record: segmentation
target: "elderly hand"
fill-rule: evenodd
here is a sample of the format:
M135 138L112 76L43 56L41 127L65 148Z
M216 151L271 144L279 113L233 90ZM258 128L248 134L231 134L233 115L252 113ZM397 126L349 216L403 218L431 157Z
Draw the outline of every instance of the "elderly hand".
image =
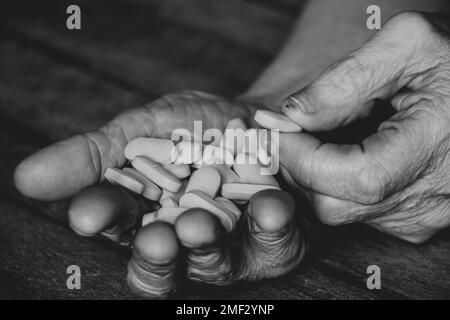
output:
M238 117L247 118L251 112L248 106L233 104L221 98L201 92L184 92L165 96L142 108L131 110L119 116L97 131L73 137L40 150L20 163L15 172L15 184L24 195L41 200L56 200L74 196L69 209L69 221L73 229L81 235L90 236L103 232L118 241L126 241L123 232L133 234L143 214L149 210L150 204L142 199L137 200L121 188L102 182L106 168L124 166L126 162L123 151L127 143L135 137L144 136L169 138L173 130L180 128L193 129L194 120L201 120L204 129L211 128L223 129L229 120ZM286 192L270 190L258 193L252 198L237 230L230 235L225 235L225 231L215 216L206 211L195 209L187 211L177 219L175 228L165 223L156 223L146 229L146 239L152 242L143 244L138 232L132 263L139 264L129 269L128 279L132 289L141 295L154 298L164 296L175 287L174 272L177 266L186 265L180 260L186 257L188 278L199 281L222 285L228 284L235 280L252 280L274 277L287 273L297 266L305 253L305 244L293 217L293 200ZM156 264L152 261L145 261L148 257L166 261L162 264ZM187 247L186 252L179 250L180 243ZM134 272L140 269L139 281ZM141 247L141 252L136 252L136 247ZM147 255L142 255L142 247Z
M423 242L439 230L450 224L450 40L449 17L411 12L405 12L394 17L369 41L358 50L329 68L316 80L303 89L289 96L282 104L281 111L292 120L308 131L327 131L343 126L368 115L376 99L391 99L392 105L396 112L392 117L379 126L377 133L367 138L359 145L324 144L307 133L285 134L280 135L280 159L282 166L295 183L307 189L318 217L326 224L336 225L362 221L384 232L414 243Z

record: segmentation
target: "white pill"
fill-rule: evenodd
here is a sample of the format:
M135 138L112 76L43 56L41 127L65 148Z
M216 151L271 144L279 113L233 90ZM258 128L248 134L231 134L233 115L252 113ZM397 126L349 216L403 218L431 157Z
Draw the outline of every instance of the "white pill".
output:
M176 192L175 193L170 191L166 189L162 189L162 193L160 199L160 201L165 199L168 198L172 198L174 201L179 202L179 200L184 193L187 185L187 181L183 180L182 183L183 184L181 188Z
M145 187L143 183L128 173L123 171L117 168L108 168L105 172L104 177L111 183L119 185L130 191L134 193L141 194Z
M226 198L222 197L216 197L214 200L221 204L226 208L231 211L235 215L236 219L238 222L241 216L241 212L239 208L230 200Z
M266 128L271 129L277 129L281 132L299 132L303 129L301 127L290 120L289 118L282 114L267 110L257 110L254 116L254 120L260 125Z
M133 140L129 142L125 148L124 152L125 156L129 160L133 160L137 156L144 156L154 161L165 165L172 163L176 159L178 155L178 151L175 147L174 143L170 140L166 139L152 138L140 137Z
M222 196L228 199L233 200L241 200L248 201L252 195L262 190L269 189L282 190L278 186L270 185L247 184L243 183L230 183L222 185L222 193L221 191Z
M219 172L215 168L209 167L202 167L194 172L191 176L186 187L186 193L191 192L196 190L201 191L213 198L215 197L221 185L221 177Z
M245 182L257 184L265 184L277 186L279 185L275 178L271 175L268 174L268 170L264 168L259 165L257 157L251 154L242 153L237 155L233 167L234 170L241 179Z
M192 167L196 169L198 169L204 166L205 164L203 160L203 158L200 159L192 163L191 166Z
M157 201L159 200L162 193L161 189L155 184L139 172L132 168L123 168L122 170L127 173L131 175L138 180L144 185L144 189L141 194L146 198L153 201Z
M180 179L183 179L189 176L190 176L191 173L189 165L185 164L170 164L163 167L175 176Z
M166 207L175 208L179 207L178 203L175 199L171 197L168 197L161 200L160 199L160 203L161 207L166 208Z
M175 164L191 164L200 159L201 159L202 155L202 146L199 142L191 141L182 141L176 145L176 148L178 152L178 156L175 161Z
M204 147L203 156L203 165L223 164L226 165L230 166L234 163L234 158L233 153L229 150L225 148L221 147L217 147L212 145L208 145Z
M142 218L142 226L144 226L155 221L156 221L157 212L155 211L156 212L152 212L144 214Z
M165 207L164 208L160 208L157 212L156 219L156 221L163 221L172 224L174 224L176 219L184 212L188 209L183 208Z
M172 192L177 192L182 186L182 182L168 171L161 166L156 162L144 157L138 156L133 159L131 163L134 168L157 185Z
M182 196L179 203L180 207L185 208L200 208L208 211L215 215L222 223L225 229L228 233L232 231L236 225L237 221L235 214L224 206L206 194L200 191L192 191L194 192L187 193Z
M258 159L262 165L267 166L271 163L271 157L268 152L265 148L264 143L268 141L268 136L267 138L268 130L266 129L260 129L250 128L245 133L245 140L239 153L247 153L252 154L258 157Z
M245 134L247 127L244 121L240 118L236 118L229 121L227 125L221 141L219 145L221 147L223 147L230 151L233 156L237 154L242 148L244 142Z
M221 184L228 183L234 183L232 182L238 183L245 182L229 167L230 166L214 164L216 165L211 165L206 167L211 167L217 170L219 173L221 177Z

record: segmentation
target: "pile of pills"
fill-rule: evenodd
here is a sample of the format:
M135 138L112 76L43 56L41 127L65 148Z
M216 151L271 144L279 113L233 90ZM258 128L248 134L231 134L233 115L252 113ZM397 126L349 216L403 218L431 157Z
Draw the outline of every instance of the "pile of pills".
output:
M158 288L158 282L167 284L167 279L173 277L173 272L167 272L168 268L161 268L161 265L167 264L176 253L176 244L171 245L169 240L163 241L164 236L173 232L166 224L156 223L160 221L173 224L182 213L190 209L199 208L209 212L218 218L227 233L231 233L235 228L241 216L240 206L246 203L255 193L267 189L280 190L279 184L274 177L263 169L274 160L266 145L261 144L261 135L258 129L248 129L242 118L230 120L226 127L226 133L233 131L232 135L222 135L221 139L206 145L201 141L184 139L176 143L168 139L140 137L129 142L124 151L125 155L132 167L116 168L108 168L104 176L110 182L153 201L159 202L160 207L155 211L147 213L142 217L142 228L135 237L133 257L129 265L128 281L135 290L142 294L146 292L151 296L163 295L169 289L166 285ZM301 131L300 127L281 114L265 110L257 110L254 120L264 128L278 130L282 132L296 132ZM147 277L152 277L152 289L146 286L146 282L151 280ZM159 276L155 270L165 270ZM158 249L158 245L166 248Z

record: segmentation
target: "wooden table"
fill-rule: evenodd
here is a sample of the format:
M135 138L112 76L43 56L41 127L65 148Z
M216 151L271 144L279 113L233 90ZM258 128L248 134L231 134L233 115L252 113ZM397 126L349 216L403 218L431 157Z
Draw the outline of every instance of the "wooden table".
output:
M301 7L301 1L289 0L274 1L270 0L163 0L75 1L82 8L82 31L66 30L66 7L73 2L64 0L30 1L17 0L2 5L0 34L0 133L2 184L0 191L0 298L126 299L135 298L125 283L126 265L131 252L102 238L88 239L77 236L66 226L64 206L60 203L44 203L27 199L15 191L12 180L13 167L25 156L43 146L76 133L96 128L122 110L147 102L165 93L188 89L204 90L231 97L243 91L271 59L287 35ZM336 227L321 230L319 248L293 273L281 279L252 283L240 283L224 288L195 284L188 281L181 283L176 298L204 299L311 299L450 298L450 232L446 229L424 245L411 245L361 226ZM382 290L368 290L366 286L366 268L374 263L381 268ZM80 265L82 272L82 290L68 290L66 268L73 264Z

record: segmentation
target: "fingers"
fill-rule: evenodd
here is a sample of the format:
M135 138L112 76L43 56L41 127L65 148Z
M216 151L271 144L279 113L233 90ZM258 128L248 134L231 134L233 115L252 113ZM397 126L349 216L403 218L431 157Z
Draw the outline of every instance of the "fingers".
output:
M306 250L306 243L297 226L294 222L294 214L295 206L294 201L290 195L284 191L274 190L264 190L254 195L250 200L248 208L247 220L243 225L244 230L239 242L240 250L240 255L237 265L236 277L239 279L256 280L267 278L271 278L282 275L290 271L296 267L302 259Z
M305 88L290 95L282 104L281 111L292 120L304 128L311 131L321 131L330 130L347 124L368 114L374 100L387 98L409 83L413 77L427 70L430 66L426 63L430 59L421 59L425 55L422 49L429 40L429 25L419 14L411 13L403 13L393 18L371 39L361 48L329 68L316 80Z
M134 241L133 255L128 265L127 281L133 292L143 297L154 299L157 298L163 298L175 290L176 264L179 252L179 244L173 227L167 223L163 222L154 222L147 225L140 229Z
M85 188L74 197L71 202L68 210L69 224L72 229L77 233L83 236L91 237L101 233L114 241L125 245L129 245L136 227L140 213L146 210L145 204L136 200L124 190L116 186L108 184L101 184Z
M187 256L187 277L192 280L204 282L219 285L225 285L230 283L232 279L232 267L229 246L229 242L225 238L225 231L221 223L218 218L209 212L202 209L192 209L185 212L177 218L175 225L175 229L180 242L188 249Z
M18 190L28 197L43 200L56 200L69 197L86 187L102 180L104 171L109 167L121 167L125 162L123 150L128 141L138 136L150 134L153 129L147 109L135 109L116 118L110 123L97 131L73 137L64 141L56 143L38 151L21 162L16 169L14 175L15 184Z
M406 110L401 111L380 125L378 132L364 140L361 145L351 145L323 144L317 139L307 134L280 134L279 142L280 162L292 175L295 181L301 185L314 191L333 197L365 204L375 203L408 185L423 173L435 149L441 142L446 124L439 109L434 107L429 100L421 100L415 105Z
M249 110L230 103L224 99L215 96L197 92L186 92L179 94L167 95L153 102L144 108L138 108L130 110L118 116L105 126L96 131L74 137L52 145L39 151L22 161L15 170L14 176L15 184L19 191L29 197L42 200L56 200L69 197L86 187L102 180L104 172L110 167L121 167L125 164L124 148L129 141L137 137L146 136L169 138L173 130L180 128L186 128L192 132L194 127L194 121L201 121L202 129L213 128L222 129L230 118L237 117L247 117Z

